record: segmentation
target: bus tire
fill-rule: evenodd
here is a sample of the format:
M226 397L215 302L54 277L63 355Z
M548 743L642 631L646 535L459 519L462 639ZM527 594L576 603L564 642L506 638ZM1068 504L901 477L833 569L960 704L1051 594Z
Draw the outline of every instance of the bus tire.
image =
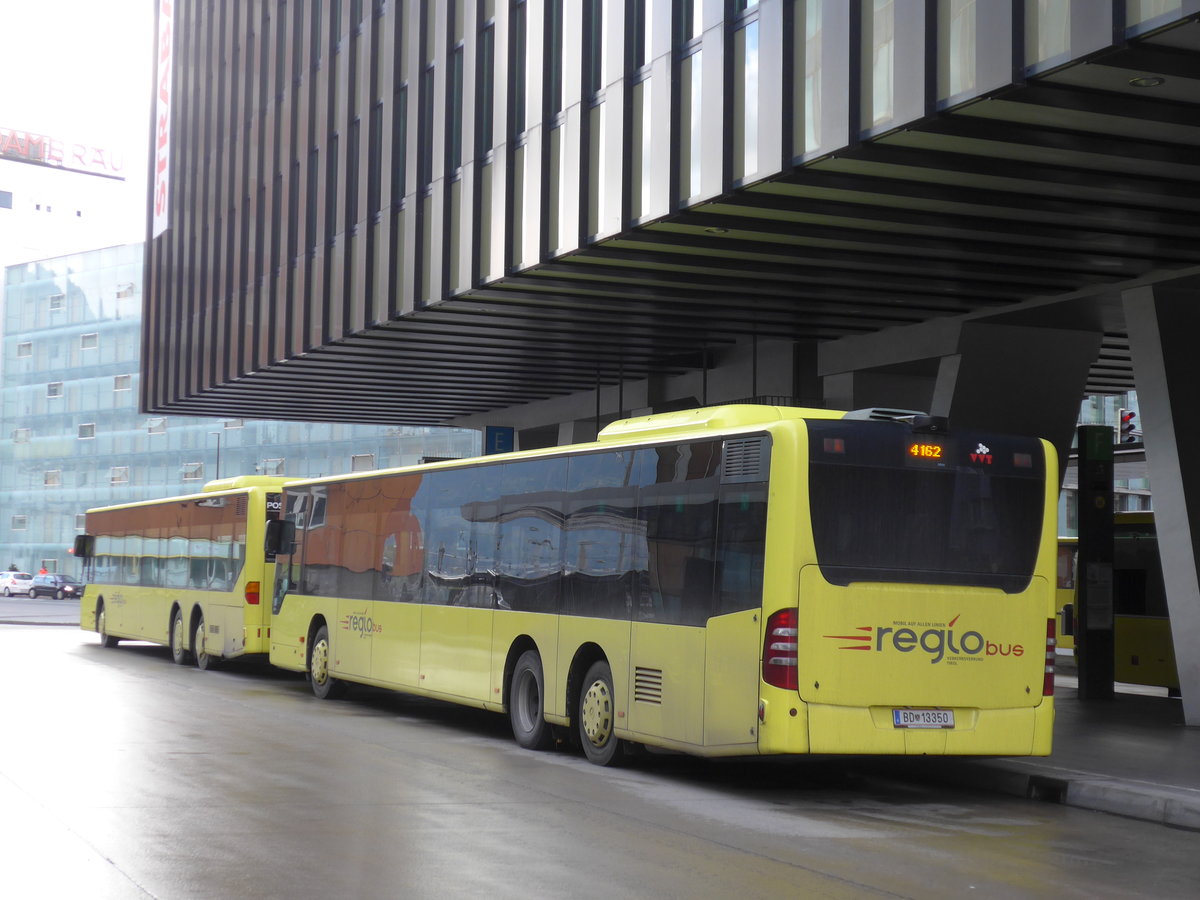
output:
M321 625L316 632L310 645L309 676L314 695L321 699L333 699L344 693L344 684L329 674L330 643L327 626Z
M202 612L197 622L192 641L193 655L197 668L203 671L214 668L217 659L215 655L210 654L206 651L205 622Z
M526 650L518 659L511 677L509 695L509 714L514 738L521 747L532 750L545 750L551 746L553 739L552 731L544 716L544 678L540 656L536 650Z
M101 601L97 607L96 618L96 629L99 634L100 642L100 646L107 649L116 647L118 643L118 639L106 633L106 616L103 601Z
M623 742L615 736L616 712L612 676L609 664L603 660L598 660L589 667L582 683L576 713L577 733L585 755L589 762L602 766L618 765L623 761L624 753Z
M173 662L178 665L185 665L188 661L188 652L184 645L185 632L182 613L181 609L177 609L173 612L170 633L170 648Z

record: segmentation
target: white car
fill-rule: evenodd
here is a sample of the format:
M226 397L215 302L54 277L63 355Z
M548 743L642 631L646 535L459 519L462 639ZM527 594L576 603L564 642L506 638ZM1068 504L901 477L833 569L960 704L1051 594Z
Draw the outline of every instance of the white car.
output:
M30 573L11 571L2 571L0 575L0 592L6 597L17 595L31 595L33 577Z

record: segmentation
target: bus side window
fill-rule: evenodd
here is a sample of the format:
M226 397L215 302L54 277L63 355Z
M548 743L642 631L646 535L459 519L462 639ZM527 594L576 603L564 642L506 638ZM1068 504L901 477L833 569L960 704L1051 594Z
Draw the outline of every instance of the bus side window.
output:
M649 454L652 471L638 494L638 518L644 523L648 550L650 605L639 605L638 618L672 624L703 625L714 612L714 592L719 581L721 564L715 555L721 446L719 441L702 441L686 444L665 446L638 452Z
M717 558L720 563L716 615L724 614L758 607L762 603L763 569L765 549L768 486L764 483L723 485L721 489L717 528Z

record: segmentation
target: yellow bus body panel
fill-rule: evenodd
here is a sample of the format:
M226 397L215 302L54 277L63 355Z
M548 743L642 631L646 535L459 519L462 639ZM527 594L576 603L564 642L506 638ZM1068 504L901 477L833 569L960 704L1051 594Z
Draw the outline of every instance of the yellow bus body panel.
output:
M1179 679L1169 618L1153 616L1119 616L1114 616L1115 666L1115 680L1123 683L1165 687L1171 689L1179 689Z
M647 622L633 622L631 630L630 668L628 688L628 729L632 735L655 736L679 743L703 745L703 697L706 628L659 624Z
M614 697L618 707L616 711L617 733L624 737L629 737L628 721L631 621L625 620L562 616L559 620L558 652L554 667L558 683L553 690L558 703L553 707L546 705L546 709L562 719L567 718L568 700L567 676L577 656L591 647L599 648L608 661L612 672ZM579 697L571 697L569 703L574 704Z
M492 622L495 611L491 609L425 605L421 614L420 685L424 690L479 703L489 699L492 639Z
M373 679L387 686L411 689L420 683L420 642L422 615L425 607L416 603L382 602L374 603L374 620L379 630L375 635L371 671Z
M307 671L308 626L319 609L317 599L290 592L284 600L280 610L273 614L270 635L269 660L272 665L291 671Z
M761 613L757 608L709 619L705 634L706 648L704 664L704 745L711 750L736 750L740 752L757 749L758 736L758 703L761 681L760 653L762 644Z
M527 637L532 641L542 661L543 677L544 708L548 712L560 707L560 694L565 691L565 685L553 670L553 662L558 658L558 617L551 614L501 610L496 612L493 621L489 702L497 709L504 708L506 693L506 665L510 650L520 640Z

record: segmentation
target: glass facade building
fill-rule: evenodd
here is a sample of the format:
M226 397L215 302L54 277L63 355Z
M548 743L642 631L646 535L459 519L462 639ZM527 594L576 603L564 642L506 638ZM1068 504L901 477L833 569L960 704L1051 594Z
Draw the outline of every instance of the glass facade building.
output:
M480 452L479 432L461 429L151 415L139 413L143 246L130 244L8 267L5 271L3 319L0 462L0 564L35 572L39 567L74 574L69 551L87 508L194 492L214 478L251 474L312 476L413 464L426 457L466 457Z

